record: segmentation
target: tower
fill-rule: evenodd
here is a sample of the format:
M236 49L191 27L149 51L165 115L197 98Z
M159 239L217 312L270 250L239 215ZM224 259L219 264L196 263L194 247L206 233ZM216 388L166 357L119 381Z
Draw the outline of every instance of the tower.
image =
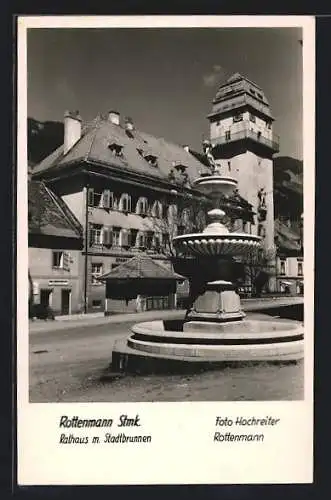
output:
M274 217L273 194L273 154L279 151L279 142L273 131L273 125L274 119L271 114L270 106L262 89L254 83L237 73L221 85L213 101L212 111L208 116L210 123L210 138L213 149L213 155L220 168L221 173L235 178L238 182L239 193L253 206L255 223L248 229L251 233L263 237L265 250L271 255L274 249Z

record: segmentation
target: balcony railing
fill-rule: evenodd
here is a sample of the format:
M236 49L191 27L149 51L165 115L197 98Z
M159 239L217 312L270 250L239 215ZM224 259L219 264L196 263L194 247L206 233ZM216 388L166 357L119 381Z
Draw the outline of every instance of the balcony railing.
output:
M216 146L219 146L238 141L245 139L249 139L255 142L263 145L271 149L275 152L279 152L279 137L275 134L272 135L272 139L266 137L244 126L239 130L229 135L225 135L212 139L212 143Z
M130 254L134 254L135 255L143 252L150 255L154 255L161 254L164 249L160 247L147 248L147 246L126 246L108 245L96 243L91 243L88 248L88 252L93 253L106 253L110 255L113 254L123 254L123 256Z

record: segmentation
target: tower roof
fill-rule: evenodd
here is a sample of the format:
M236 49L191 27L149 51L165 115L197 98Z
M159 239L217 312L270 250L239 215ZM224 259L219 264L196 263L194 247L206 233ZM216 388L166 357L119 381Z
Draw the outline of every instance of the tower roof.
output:
M254 82L236 72L230 76L227 80L220 85L213 101L213 107L212 112L209 117L228 112L235 109L247 106L254 108L258 112L272 119L269 103L263 90Z

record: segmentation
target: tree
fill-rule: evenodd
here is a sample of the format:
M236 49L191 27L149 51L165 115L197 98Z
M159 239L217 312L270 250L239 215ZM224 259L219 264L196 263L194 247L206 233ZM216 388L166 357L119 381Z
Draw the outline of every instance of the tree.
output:
M212 208L210 200L204 197L185 192L179 193L174 192L172 199L164 199L161 201L163 209L161 216L153 218L153 229L155 233L162 234L163 252L169 256L175 256L175 252L172 241L175 236L202 231L206 225L206 212Z
M268 287L270 279L276 274L276 262L275 264L276 253L274 249L267 249L263 248L252 248L240 261L243 265L243 279L242 277L243 284L246 284L251 287L253 296L260 297L263 289Z

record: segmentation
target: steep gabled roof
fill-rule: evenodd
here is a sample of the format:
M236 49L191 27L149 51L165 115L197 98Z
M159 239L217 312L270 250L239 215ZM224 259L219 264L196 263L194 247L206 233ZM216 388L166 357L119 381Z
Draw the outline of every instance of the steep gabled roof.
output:
M82 239L82 229L81 225L65 203L42 182L36 181L28 181L28 226L29 234L51 236L65 237L78 239Z
M117 168L123 171L138 173L162 180L169 180L169 175L174 169L175 183L183 183L183 177L175 168L176 164L187 166L187 172L190 181L198 177L200 172L206 171L206 167L193 155L180 146L165 140L135 129L128 134L124 127L117 125L102 117L99 117L90 124L86 126L79 141L64 155L62 146L34 168L34 175L38 174L39 178L44 172L57 171L69 164L80 162L85 162L91 164L100 164L105 167ZM157 158L155 165L150 164L141 153L146 151ZM122 155L115 155L109 146L114 143L122 146Z

